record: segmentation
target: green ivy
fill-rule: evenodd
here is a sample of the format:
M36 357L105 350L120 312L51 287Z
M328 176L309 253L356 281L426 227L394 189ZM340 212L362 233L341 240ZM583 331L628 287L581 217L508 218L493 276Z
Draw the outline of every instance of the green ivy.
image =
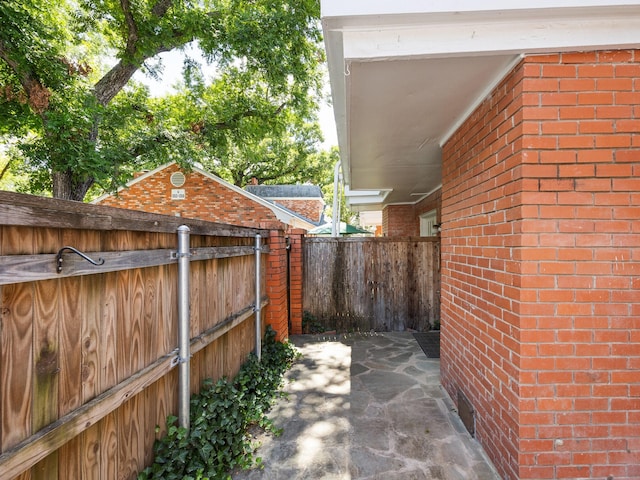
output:
M173 480L231 479L230 470L245 469L262 465L262 460L254 455L257 445L250 440L249 427L258 426L276 435L281 433L266 416L282 387L284 374L300 354L293 345L276 341L274 330L268 327L263 343L261 361L252 353L233 381L223 378L214 383L211 379L205 380L200 393L193 395L190 404L190 431L177 426L177 416L167 417L167 435L154 443L154 463L138 474L138 480L156 479Z

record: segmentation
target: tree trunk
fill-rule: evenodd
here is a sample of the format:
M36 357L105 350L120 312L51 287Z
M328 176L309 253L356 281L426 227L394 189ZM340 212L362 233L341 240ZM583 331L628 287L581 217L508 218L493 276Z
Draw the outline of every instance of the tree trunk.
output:
M89 189L94 184L94 178L88 178L82 181L74 181L73 174L69 169L63 172L53 172L52 176L53 184L53 197L56 198L77 201L83 201Z

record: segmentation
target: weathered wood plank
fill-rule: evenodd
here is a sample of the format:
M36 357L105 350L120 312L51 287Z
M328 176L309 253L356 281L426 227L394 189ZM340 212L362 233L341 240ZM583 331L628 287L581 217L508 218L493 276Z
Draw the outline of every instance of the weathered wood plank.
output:
M99 230L107 231L116 230L174 233L180 225L188 225L192 234L212 236L235 237L252 237L259 234L268 236L268 232L263 230L171 216L83 203L0 191L0 225L10 225Z
M72 438L81 433L107 416L112 412L164 376L176 366L172 364L176 356L176 351L162 357L151 365L131 375L117 385L73 411L55 421L25 440L0 454L0 478L10 478L19 474L44 458ZM225 337L227 333L244 323L253 316L253 306L249 306L237 314L232 315L208 331L191 340L191 350L194 355L216 340ZM103 441L113 442L113 431L106 431L121 421L116 417L103 426ZM226 372L231 372L235 366L237 353L227 349ZM125 435L132 436L132 432L125 429ZM268 304L266 298L262 302L263 307ZM143 417L144 413L137 413L139 419ZM250 321L247 328L251 328Z
M142 460L144 459L144 453L142 450L144 443L141 439L141 424L140 420L143 410L142 402L139 394L129 399L122 407L116 411L119 417L118 442L118 474L117 478L126 479L131 479L136 478L137 472L143 468Z
M119 407L164 375L173 368L172 363L175 355L169 355L160 359L150 366L131 376L121 383L70 413L62 417L0 455L0 478L12 478L33 465L61 446L69 440L104 418ZM109 440L112 436L107 425L102 439L117 445L117 441Z
M117 435L118 427L118 418L115 411L110 411L100 422L100 443L101 447L100 470L100 479L114 479L118 478L117 473L119 469L118 446L118 439Z
M178 263L173 249L155 249L149 250L104 252L89 251L83 252L95 261L104 260L103 265L93 265L76 254L68 251L63 252L62 271L58 273L57 254L23 255L8 255L0 256L0 285L67 277L102 273L157 266ZM253 247L240 246L236 247L209 247L191 250L191 261L201 261L216 258L224 258L249 255L254 255Z
M102 292L101 296L103 304L101 323L99 327L100 336L98 349L100 362L97 366L99 374L98 379L100 394L117 384L117 349L116 345L118 330L117 316L118 304L117 289L119 272L105 274L102 286Z
M427 238L308 238L304 242L304 309L319 318L326 328L344 331L355 330L398 331L409 329L421 331L426 330L439 318L439 308L434 299L439 288L436 284L439 274L432 272L436 267L433 254L438 239Z
M81 468L79 477L69 477L67 478L97 479L106 478L100 476L100 470L102 447L100 440L100 426L101 422L92 426L83 432L79 437L82 441L79 457Z
M83 347L82 342L83 320L83 308L87 295L82 277L66 278L58 282L60 287L60 305L61 309L60 330L60 366L59 385L60 397L59 414L64 415L83 404L82 379L82 359Z
M35 366L33 401L33 409L32 428L36 431L56 420L58 415L58 401L60 362L59 327L60 321L58 287L58 281L43 281L35 284L34 308L34 330Z
M33 363L33 284L20 284L2 287L2 318L0 358L0 381L3 394L0 400L2 404L2 436L0 444L0 451L4 452L20 442L31 434Z

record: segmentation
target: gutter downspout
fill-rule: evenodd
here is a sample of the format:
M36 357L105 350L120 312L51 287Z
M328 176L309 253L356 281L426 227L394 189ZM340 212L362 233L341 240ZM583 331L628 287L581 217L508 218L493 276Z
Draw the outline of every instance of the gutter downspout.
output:
M339 237L340 235L339 229L340 223L340 212L339 189L339 182L341 163L339 159L335 164L334 171L334 187L333 200L332 223L332 237Z

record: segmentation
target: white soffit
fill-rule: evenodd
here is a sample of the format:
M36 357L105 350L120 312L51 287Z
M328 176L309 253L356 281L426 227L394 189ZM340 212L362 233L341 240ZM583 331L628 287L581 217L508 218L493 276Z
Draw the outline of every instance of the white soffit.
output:
M355 190L388 190L383 204L414 202L420 192L431 191L441 183L441 146L471 112L515 65L523 54L640 47L640 1L538 0L534 1L498 0L481 2L477 0L348 0L322 0L323 24L340 152L346 184Z

